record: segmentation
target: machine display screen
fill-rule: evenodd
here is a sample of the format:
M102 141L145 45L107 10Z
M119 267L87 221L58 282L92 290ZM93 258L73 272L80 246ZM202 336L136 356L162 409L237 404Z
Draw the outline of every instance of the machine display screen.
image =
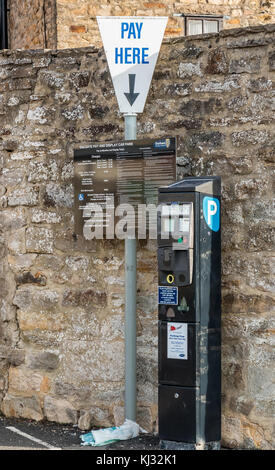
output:
M161 213L162 221L162 231L172 233L176 230L184 233L189 234L190 230L192 217L191 218L192 212L192 202L187 204L181 204L163 205Z

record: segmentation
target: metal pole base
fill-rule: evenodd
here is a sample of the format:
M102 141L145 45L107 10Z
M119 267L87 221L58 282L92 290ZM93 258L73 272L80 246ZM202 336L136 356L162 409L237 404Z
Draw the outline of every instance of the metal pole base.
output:
M200 444L196 443L188 443L172 441L161 440L160 443L160 447L161 449L172 450L220 450L221 446L220 441L214 441Z

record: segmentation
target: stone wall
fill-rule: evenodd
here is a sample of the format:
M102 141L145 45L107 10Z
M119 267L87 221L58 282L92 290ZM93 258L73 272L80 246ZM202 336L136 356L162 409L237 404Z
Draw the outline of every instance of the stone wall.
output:
M181 14L224 15L223 28L235 28L275 22L275 8L272 0L180 0L176 1L168 0L164 2L154 1L146 1L142 2L135 0L119 2L112 0L57 0L10 0L10 48L30 49L37 48L66 48L96 46L101 46L101 41L95 16L169 16L165 37L179 37L185 35L184 19L173 15Z
M9 416L78 424L81 429L123 422L124 367L124 254L122 241L88 241L74 235L73 218L72 156L74 147L93 141L123 139L123 119L119 113L104 54L101 49L85 48L59 51L5 51L0 53L0 77L1 241L0 399L2 413ZM272 48L275 26L269 25L183 39L164 41L144 112L138 119L138 137L178 136L178 178L190 175L222 175L222 208L223 364L223 445L231 447L272 449L272 417L274 413L274 385L272 381L272 287L271 269L273 244L272 233L271 179L274 155L274 95L272 79L275 67L275 54ZM155 241L139 243L138 260L137 330L138 422L147 429L157 431L157 271Z
M55 48L57 39L56 36L56 0L9 0L9 28L8 39L10 49L20 49Z
M184 18L172 15L181 14L224 15L224 28L234 28L260 24L275 23L275 8L271 1L263 0L187 0L145 1L141 2L136 0L126 1L120 2L112 0L98 0L92 2L88 0L57 0L57 18L58 40L58 48L89 46L94 45L101 46L101 41L95 16L169 16L165 37L179 37L185 35L184 22Z

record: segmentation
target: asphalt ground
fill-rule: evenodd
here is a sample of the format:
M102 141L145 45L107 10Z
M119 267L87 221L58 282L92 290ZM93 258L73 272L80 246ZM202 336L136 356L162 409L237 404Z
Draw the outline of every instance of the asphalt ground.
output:
M145 434L129 440L115 442L106 446L95 447L89 446L82 446L80 436L86 433L79 430L76 426L66 425L60 425L46 421L44 422L37 422L15 418L11 419L0 416L0 450L93 450L155 450L160 449L158 437L150 434Z
M160 446L159 436L151 434L141 434L137 437L132 439L117 442L104 446L94 447L89 445L83 447L80 436L88 432L79 430L77 426L69 425L62 425L45 421L36 422L31 420L12 418L7 418L0 414L0 451L15 451L19 450L38 451L51 451L44 455L52 454L59 455L55 453L56 450L69 451L73 450L76 451L94 451L94 458L97 459L97 454L108 451L105 455L120 455L120 450L122 455L126 452L133 455L150 455L150 452L160 457L159 452L169 454L177 453L177 459L181 453L180 460L186 462L189 458L193 459L196 453L196 459L200 456L205 456L215 455L215 459L222 457L223 459L224 451L230 450L223 448L218 452L205 452L179 451L169 450L163 451ZM249 451L242 450L240 451L226 452L227 458L233 454L237 454L239 458L243 457L248 458ZM157 463L161 464L165 462L152 461L141 464L146 467ZM257 451L251 452L256 458ZM132 459L136 466L138 461Z

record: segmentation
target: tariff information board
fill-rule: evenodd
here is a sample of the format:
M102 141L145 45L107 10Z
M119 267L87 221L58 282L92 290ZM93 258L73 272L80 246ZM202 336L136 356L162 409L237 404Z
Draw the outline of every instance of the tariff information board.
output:
M100 205L105 212L108 204L112 203L115 209L119 204L130 204L137 210L138 204L158 204L158 188L176 182L176 138L170 138L152 139L128 141L93 143L87 148L74 150L74 159L75 233L83 235L83 228L85 221L85 210L93 203ZM109 222L105 214L102 226L106 227Z
M188 360L188 327L187 323L173 323L167 322L167 359L177 359Z
M170 286L172 287L166 286L158 286L158 304L162 305L178 305L178 287Z

